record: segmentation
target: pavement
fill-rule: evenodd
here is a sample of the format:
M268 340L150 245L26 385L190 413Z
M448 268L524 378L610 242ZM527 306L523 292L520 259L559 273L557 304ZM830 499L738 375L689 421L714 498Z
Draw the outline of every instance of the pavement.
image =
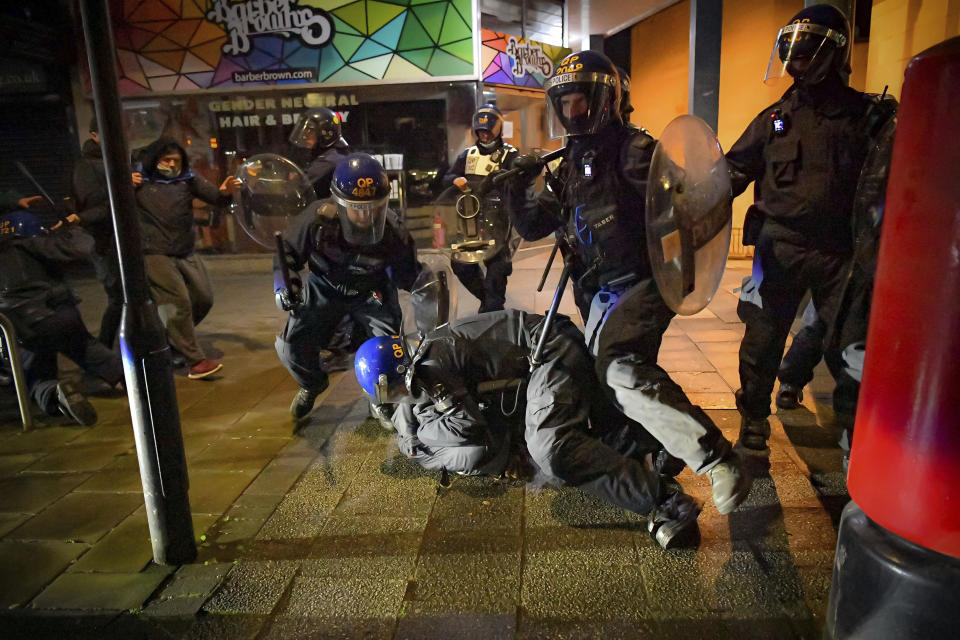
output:
M93 397L100 421L88 429L38 415L34 430L22 433L11 388L0 388L0 638L351 638L402 639L599 638L818 638L823 630L840 510L848 500L829 395L831 384L822 364L800 409L773 416L769 474L758 477L748 501L730 516L720 516L712 505L708 480L687 470L678 478L688 492L704 502L699 549L662 552L648 537L642 517L611 507L573 489L462 476L442 490L437 474L423 471L399 455L392 437L372 419L352 372L337 373L310 416L296 425L287 412L297 386L278 362L272 344L284 316L274 307L268 261L262 257L215 257L208 260L217 293L212 313L199 327L200 340L225 364L219 375L191 381L180 371L175 380L190 481L190 501L199 558L182 566L154 565L126 397ZM664 338L660 362L733 441L739 424L732 392L738 385L737 353L744 326L737 319L735 288L749 271L749 261L729 261L720 291L705 311L675 320ZM534 293L548 250L521 249L508 288L508 306L544 312L553 292ZM74 282L88 327L97 328L104 295L95 281L83 276ZM461 288L458 315L474 312L477 303ZM560 309L576 317L569 295ZM555 265L547 287L554 287L560 271Z

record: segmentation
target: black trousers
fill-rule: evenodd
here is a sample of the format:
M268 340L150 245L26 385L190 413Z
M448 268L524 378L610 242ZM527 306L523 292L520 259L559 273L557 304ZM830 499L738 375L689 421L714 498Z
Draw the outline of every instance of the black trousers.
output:
M837 313L849 267L849 254L829 252L795 245L774 239L762 233L755 248L764 274L759 290L763 308L743 303L738 306L738 314L747 327L739 352L739 368L742 392L741 409L748 418L761 420L770 415L770 398L780 365L787 336L801 301L808 289L824 329L829 330ZM823 353L827 364L836 381L842 377L842 360L837 349L829 348Z
M20 351L30 396L49 415L59 414L56 389L58 382L57 356L62 353L87 372L102 378L112 386L123 379L122 362L118 354L94 338L87 330L75 305L65 304L56 307L53 314L30 327L30 338L21 344Z
M337 328L345 317L349 317L365 330L368 338L378 336L399 334L402 326L402 314L398 301L396 287L389 283L379 289L380 299L374 298L372 290L352 297L341 295L314 276L309 276L304 289L304 302L288 319L283 331L277 337L275 345L280 360L303 389L317 390L326 386L328 376L323 367L319 352L329 346Z
M121 279L118 263L118 259L115 253L94 254L93 261L97 277L103 286L107 296L107 303L102 317L98 340L111 349L117 337L121 321L123 301L123 295Z
M485 262L486 270L485 277L481 268L478 264L465 264L451 261L451 267L456 276L472 295L481 301L478 313L502 310L505 304L507 280L512 273L512 260L508 248L504 248L489 260Z

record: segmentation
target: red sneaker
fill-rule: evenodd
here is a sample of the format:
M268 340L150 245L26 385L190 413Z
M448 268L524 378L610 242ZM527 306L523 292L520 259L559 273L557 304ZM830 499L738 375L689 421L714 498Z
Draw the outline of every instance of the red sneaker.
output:
M205 359L190 367L188 375L188 378L193 379L199 379L204 378L222 369L222 364L217 362Z

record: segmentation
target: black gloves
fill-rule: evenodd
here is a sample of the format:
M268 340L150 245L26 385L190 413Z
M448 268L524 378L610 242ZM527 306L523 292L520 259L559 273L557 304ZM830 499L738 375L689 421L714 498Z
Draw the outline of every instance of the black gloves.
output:
M286 288L276 289L275 296L276 304L281 311L293 312L299 307L302 301L298 290L291 291Z
M520 176L527 181L531 181L535 179L543 169L543 164L539 156L535 154L526 154L515 157L511 168L520 170Z

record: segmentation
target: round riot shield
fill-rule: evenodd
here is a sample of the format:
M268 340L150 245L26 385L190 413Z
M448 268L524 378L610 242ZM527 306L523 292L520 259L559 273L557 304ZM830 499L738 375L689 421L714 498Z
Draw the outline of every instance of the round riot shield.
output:
M421 336L455 318L457 309L457 290L448 255L440 253L419 253L418 258L422 267L421 272L408 293L401 292L400 303L403 315L403 330L409 346L415 351L414 342L418 343Z
M295 217L310 203L316 199L315 191L307 178L298 166L288 159L276 154L258 154L245 161L238 169L235 175L244 185L235 193L232 208L240 225L251 238L262 246L273 250L275 244L274 233L286 230L291 219Z
M700 119L691 115L683 115L674 119L665 129L654 151L649 171L646 199L647 245L652 268L660 293L670 308L682 315L691 315L701 310L709 303L719 286L729 251L732 221L731 183L723 152L712 129Z

